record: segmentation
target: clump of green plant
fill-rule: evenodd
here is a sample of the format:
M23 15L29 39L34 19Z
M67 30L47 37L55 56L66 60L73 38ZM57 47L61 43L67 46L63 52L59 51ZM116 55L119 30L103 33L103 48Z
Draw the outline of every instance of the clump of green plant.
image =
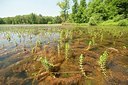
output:
M96 25L97 25L96 21L92 16L89 20L89 25L95 26Z
M60 33L60 40L59 38L60 47L63 47L63 41L64 37L63 39L64 35L64 31L62 30Z
M31 53L35 53L36 51L34 46L31 51Z
M100 36L100 42L103 42L103 32Z
M69 47L70 49L69 43L66 43L65 46L65 59L68 60L69 58Z
M55 66L53 64L49 63L47 59L45 58L47 57L43 58L45 57L40 57L40 60L43 66L45 67L46 71L51 71L51 69Z
M58 57L60 57L60 52L61 54L60 48L60 44L57 45Z
M124 19L123 15L118 15L114 17L113 20L115 22L119 21L120 20Z
M79 64L82 75L84 75L86 78L86 75L84 71L83 64L83 60L84 58L82 53L79 58Z
M127 49L127 47L125 46L123 46L123 49Z
M6 39L9 41L11 41L11 36L8 32L6 35Z
M118 26L127 26L128 24L128 20L124 19L125 20L121 20L118 22Z
M42 47L42 43L39 39L38 41L37 39L36 44L34 47L33 46L31 52L34 53L36 53L38 48L41 48Z
M89 41L89 42L88 46L86 50L89 50L91 48L92 42L93 41Z
M103 51L105 52L101 55L100 54L99 62L98 60L101 70L105 77L107 76L106 73L106 63L108 56L108 55L107 51Z
M95 37L92 37L92 45L95 45Z
M42 46L42 42L39 40L37 40L36 43L36 47L41 47Z

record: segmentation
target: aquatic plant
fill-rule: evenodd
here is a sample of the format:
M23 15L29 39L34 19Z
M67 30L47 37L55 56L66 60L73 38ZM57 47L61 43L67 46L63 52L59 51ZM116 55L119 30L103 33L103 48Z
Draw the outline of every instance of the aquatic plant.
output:
M86 77L86 75L84 71L83 64L83 60L84 58L82 53L79 58L79 64L82 75Z
M127 49L127 47L125 46L123 46L123 49Z
M60 47L63 47L63 40L64 34L63 29L60 33L60 40L59 38Z
M69 48L69 43L66 43L65 46L65 59L68 60L69 56L69 50L70 46Z
M92 45L95 45L95 37L92 37Z
M103 42L103 32L100 36L100 42Z
M105 52L101 55L100 54L99 62L98 60L101 70L105 77L107 76L106 73L106 63L108 56L108 55L107 51L103 51Z
M53 64L49 63L47 59L45 58L47 57L40 57L40 60L43 66L45 67L46 71L50 71L54 66Z
M35 53L36 51L34 46L31 51L31 53Z
M37 40L36 43L36 47L41 47L42 43L40 40Z
M73 34L72 29L69 33L70 38L72 41L73 37Z
M61 53L60 48L60 44L57 45L58 57L60 57L60 51Z
M8 32L6 35L6 39L9 41L11 41L11 36Z
M88 46L86 50L89 50L91 48L92 42L93 41L89 41L89 42Z

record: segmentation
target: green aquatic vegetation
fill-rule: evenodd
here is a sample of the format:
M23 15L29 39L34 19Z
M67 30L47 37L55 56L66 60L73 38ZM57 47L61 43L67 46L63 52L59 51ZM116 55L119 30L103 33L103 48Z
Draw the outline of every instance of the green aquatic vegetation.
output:
M79 64L82 75L86 77L86 75L84 71L83 65L83 61L84 57L82 53L79 58Z
M60 57L60 52L61 54L60 48L60 44L57 45L58 57Z
M69 33L70 38L72 41L73 37L73 34L72 29Z
M43 58L45 57L40 57L40 60L43 66L45 67L46 71L50 71L54 66L53 64L49 63L49 61L45 58L47 57Z
M18 44L15 39L15 45L17 48Z
M63 29L60 33L60 40L59 38L60 47L64 46L63 45L63 36L64 38L63 34L64 36Z
M91 48L92 42L93 41L89 41L88 47L85 49L88 50Z
M100 54L99 62L98 60L101 70L105 77L107 76L106 73L106 64L108 56L108 55L107 51L103 51L105 52L101 55Z
M31 53L35 53L36 51L34 46L31 51Z
M66 30L65 33L65 39L68 39L69 31L70 30Z
M123 46L123 49L127 49L127 47L125 46Z
M68 60L69 58L69 51L70 47L69 43L65 43L65 59Z
M8 32L6 35L6 39L9 41L11 41L11 36Z
M103 42L103 32L100 36L100 42Z
M18 32L18 37L21 38L21 34L19 33Z
M41 47L42 46L42 42L39 40L37 40L36 43L36 47Z
M92 37L92 45L95 45L95 37Z

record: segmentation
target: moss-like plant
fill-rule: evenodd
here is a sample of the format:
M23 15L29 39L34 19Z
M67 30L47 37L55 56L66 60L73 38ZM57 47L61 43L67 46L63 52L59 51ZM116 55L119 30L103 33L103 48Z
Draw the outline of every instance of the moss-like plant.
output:
M89 50L91 48L92 42L93 41L89 41L89 42L88 46L86 50Z
M6 35L6 39L9 41L11 41L11 36L8 32Z
M37 40L36 43L36 47L41 47L42 44L40 40Z
M106 76L107 76L106 73L106 63L108 56L108 55L107 51L103 51L105 52L101 55L100 56L99 61L98 61L103 74Z
M100 42L103 42L103 32L100 36Z
M61 54L60 48L60 44L57 45L58 57L60 57L60 52Z
M69 43L66 43L65 46L65 59L68 60L69 56L69 47L70 49Z
M95 37L92 37L92 45L95 45ZM96 36L96 35L95 34L95 36Z
M40 57L40 60L44 67L45 67L46 71L50 71L52 67L53 69L54 65L48 62L48 61L45 56L45 59L44 57Z
M60 33L60 40L59 38L60 47L63 47L63 41L64 33L63 29Z
M86 77L86 75L84 71L83 64L83 60L84 58L82 53L79 58L79 64L82 75Z

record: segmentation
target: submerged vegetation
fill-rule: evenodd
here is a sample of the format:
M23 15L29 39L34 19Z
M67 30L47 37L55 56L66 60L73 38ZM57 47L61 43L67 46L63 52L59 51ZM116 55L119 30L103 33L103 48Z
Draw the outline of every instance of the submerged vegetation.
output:
M49 29L45 26L42 27L40 26L31 27L33 26L10 26L12 27L4 26L0 26L0 36L1 40L0 45L0 69L1 67L0 74L0 84L8 84L20 82L20 84L26 85L27 83L34 84L56 85L62 83L61 85L66 85L64 84L72 85L72 84L76 85L93 84L91 85L100 84L116 84L121 83L119 84L127 85L127 68L128 70L127 61L128 46L127 43L128 31L127 27L100 27L96 26L92 27L88 26L87 27L81 26L71 26L70 27L64 25L60 26L56 26L48 25L53 29ZM10 42L7 37L9 33ZM10 77L9 81L7 77Z
M103 51L105 52L100 56L99 60L99 64L102 71L105 76L107 76L106 73L106 64L108 56L108 55L107 51Z
M18 15L14 17L10 17L0 18L0 24L13 24L11 25L0 25L0 85L119 85L128 85L128 24L128 0L88 0L88 2L85 0L62 0L56 4L61 8L59 16L52 17L50 16L45 16L39 15L32 13L28 15ZM23 25L17 25L21 23Z

